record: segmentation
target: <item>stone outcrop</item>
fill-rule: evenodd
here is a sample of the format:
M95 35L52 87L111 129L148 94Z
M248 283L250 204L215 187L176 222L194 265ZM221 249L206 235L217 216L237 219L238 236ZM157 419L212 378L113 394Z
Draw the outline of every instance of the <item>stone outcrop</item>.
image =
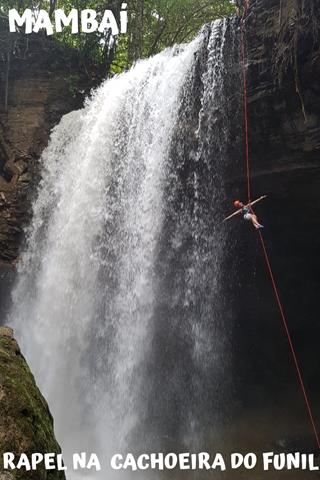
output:
M320 18L319 1L291 0L254 1L246 22L249 71L248 70L252 150L256 167L255 175L273 170L281 172L285 170L312 169L319 167L318 153L320 148L320 89L317 79L320 73Z
M3 471L2 452L11 452L18 456L22 453L29 455L36 452L43 453L60 453L60 448L55 439L53 428L53 421L46 402L36 385L33 377L28 367L10 328L0 327L0 362L1 366L0 375L0 450L1 454L0 463L0 480L7 480L19 479L24 480L61 480L65 478L63 471L51 470L45 470L41 465L37 471L27 472L23 469L18 470Z
M320 137L320 48L319 39L320 17L319 1L271 0L252 0L245 22L248 76L248 107L252 198L266 193L269 197L255 209L265 227L263 233L281 298L316 420L320 418L319 404L320 396L319 381L320 365L317 359L318 339L320 334L318 293L319 277L319 241L318 228L320 212L320 165L319 161ZM259 239L245 222L233 222L228 228L229 237L227 270L233 270L235 278L229 284L235 319L232 325L234 342L233 351L237 374L234 382L241 413L262 409L257 415L262 429L277 418L281 425L286 446L311 452L315 444L285 333L272 289ZM242 139L235 138L241 152L238 158L234 157L228 168L227 183L226 212L233 198L247 198Z
M8 307L8 293L14 277L14 269L22 239L23 227L30 213L30 199L35 191L39 173L38 162L39 157L48 140L51 128L58 123L62 115L81 107L84 97L99 80L99 75L93 66L81 64L76 53L46 36L40 34L18 37L15 41L15 46L11 53L8 83L6 80L7 58L4 41L0 47L0 201L0 318Z

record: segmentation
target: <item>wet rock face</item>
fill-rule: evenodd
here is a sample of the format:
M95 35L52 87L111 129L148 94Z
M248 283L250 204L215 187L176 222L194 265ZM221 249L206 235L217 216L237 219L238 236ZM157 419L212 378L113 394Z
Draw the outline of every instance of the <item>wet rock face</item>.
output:
M51 128L58 123L62 115L81 107L84 96L97 81L96 74L87 65L88 75L83 69L74 53L53 42L50 38L40 35L31 35L26 45L20 38L11 54L8 85L6 79L7 59L4 41L0 47L0 215L0 317L3 317L8 305L8 297L14 274L15 265L22 240L23 228L30 214L30 200L35 192L39 173L38 160L43 149L47 144ZM7 91L7 106L5 100Z
M309 345L309 351L302 354L309 358L314 340L320 333L317 319L319 310L317 302L316 287L319 271L318 253L320 244L317 227L320 211L319 193L320 187L319 149L320 145L320 90L319 86L320 60L320 13L318 1L272 0L260 0L254 2L246 21L247 54L248 64L250 148L253 197L265 192L270 198L258 208L266 225L265 235L282 294L298 345ZM256 247L254 239L250 245L254 252ZM243 193L245 183L238 183ZM313 366L309 371L315 371Z
M255 209L265 227L263 233L289 326L316 420L320 419L319 363L316 356L320 331L319 318L318 288L320 268L319 264L320 170L319 157L320 135L320 91L319 87L320 53L319 36L320 16L319 1L271 0L258 0L252 3L245 22L248 72L248 107L252 198L266 193L269 197ZM228 224L228 269L235 272L235 277L230 282L230 299L236 313L233 323L234 348L233 352L237 375L235 379L239 411L245 416L253 409L260 409L259 422L269 424L276 421L282 422L283 437L289 443L296 440L300 449L313 448L314 441L285 333L277 306L258 237L248 224L239 220ZM236 158L230 163L227 190L228 203L235 198L246 198L246 181L243 156L240 166ZM230 203L225 207L228 212ZM240 142L239 151L243 151Z
M278 171L318 167L318 153L320 146L320 89L318 80L320 71L319 43L320 23L319 2L315 0L310 1L280 0L261 0L254 2L246 23L248 55L249 66L248 70L252 152L256 173L267 169L269 173L274 169Z
M1 413L0 420L0 480L14 479L47 480L61 480L65 478L63 472L54 470L50 471L45 470L41 467L36 471L27 473L23 470L3 471L2 458L3 452L12 452L17 456L23 453L30 455L35 452L44 453L60 453L60 448L55 439L53 428L53 421L46 402L37 387L34 380L10 328L0 327L0 361L1 365L0 378L0 409Z

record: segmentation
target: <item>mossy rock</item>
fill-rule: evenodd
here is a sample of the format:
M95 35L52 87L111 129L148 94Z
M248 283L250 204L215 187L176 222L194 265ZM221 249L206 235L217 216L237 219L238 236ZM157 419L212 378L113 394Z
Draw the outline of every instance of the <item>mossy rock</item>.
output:
M10 329L0 326L0 451L0 480L20 479L25 480L61 480L65 479L64 471L46 470L40 464L36 471L24 471L26 469L3 471L2 454L6 452L11 452L18 456L22 453L26 453L30 457L32 453L62 453L55 437L53 427L53 420L46 401L37 387L33 376L23 356L17 343L13 337Z

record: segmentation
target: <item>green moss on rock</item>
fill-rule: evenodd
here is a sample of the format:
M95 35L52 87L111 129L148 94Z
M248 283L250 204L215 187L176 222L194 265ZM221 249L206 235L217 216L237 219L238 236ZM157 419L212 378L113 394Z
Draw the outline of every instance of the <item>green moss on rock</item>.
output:
M0 480L20 479L27 480L65 480L64 472L53 470L45 470L41 464L36 471L27 472L23 469L3 472L2 456L3 452L13 452L16 456L25 453L29 456L34 452L46 453L53 452L59 454L61 450L55 438L53 427L53 420L46 402L36 385L34 378L24 358L16 341L12 336L12 331L5 327L0 327L0 451Z

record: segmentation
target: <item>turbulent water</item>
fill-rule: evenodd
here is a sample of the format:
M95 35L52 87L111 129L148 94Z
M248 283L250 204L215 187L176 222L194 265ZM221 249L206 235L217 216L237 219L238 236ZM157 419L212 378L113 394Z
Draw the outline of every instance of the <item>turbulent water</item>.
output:
M55 420L56 434L65 455L82 450L99 452L104 458L116 451L142 451L198 447L216 435L223 410L221 402L227 383L225 379L229 361L228 336L223 325L226 320L221 270L223 264L225 239L221 224L220 202L223 195L223 170L227 160L230 131L228 107L230 85L228 61L232 48L233 26L226 21L219 21L204 29L191 44L169 49L151 59L140 62L129 72L107 81L96 91L83 110L66 115L54 130L48 147L42 157L42 177L37 198L33 206L33 219L27 233L27 243L19 270L19 279L14 290L11 322L38 383L47 398Z

